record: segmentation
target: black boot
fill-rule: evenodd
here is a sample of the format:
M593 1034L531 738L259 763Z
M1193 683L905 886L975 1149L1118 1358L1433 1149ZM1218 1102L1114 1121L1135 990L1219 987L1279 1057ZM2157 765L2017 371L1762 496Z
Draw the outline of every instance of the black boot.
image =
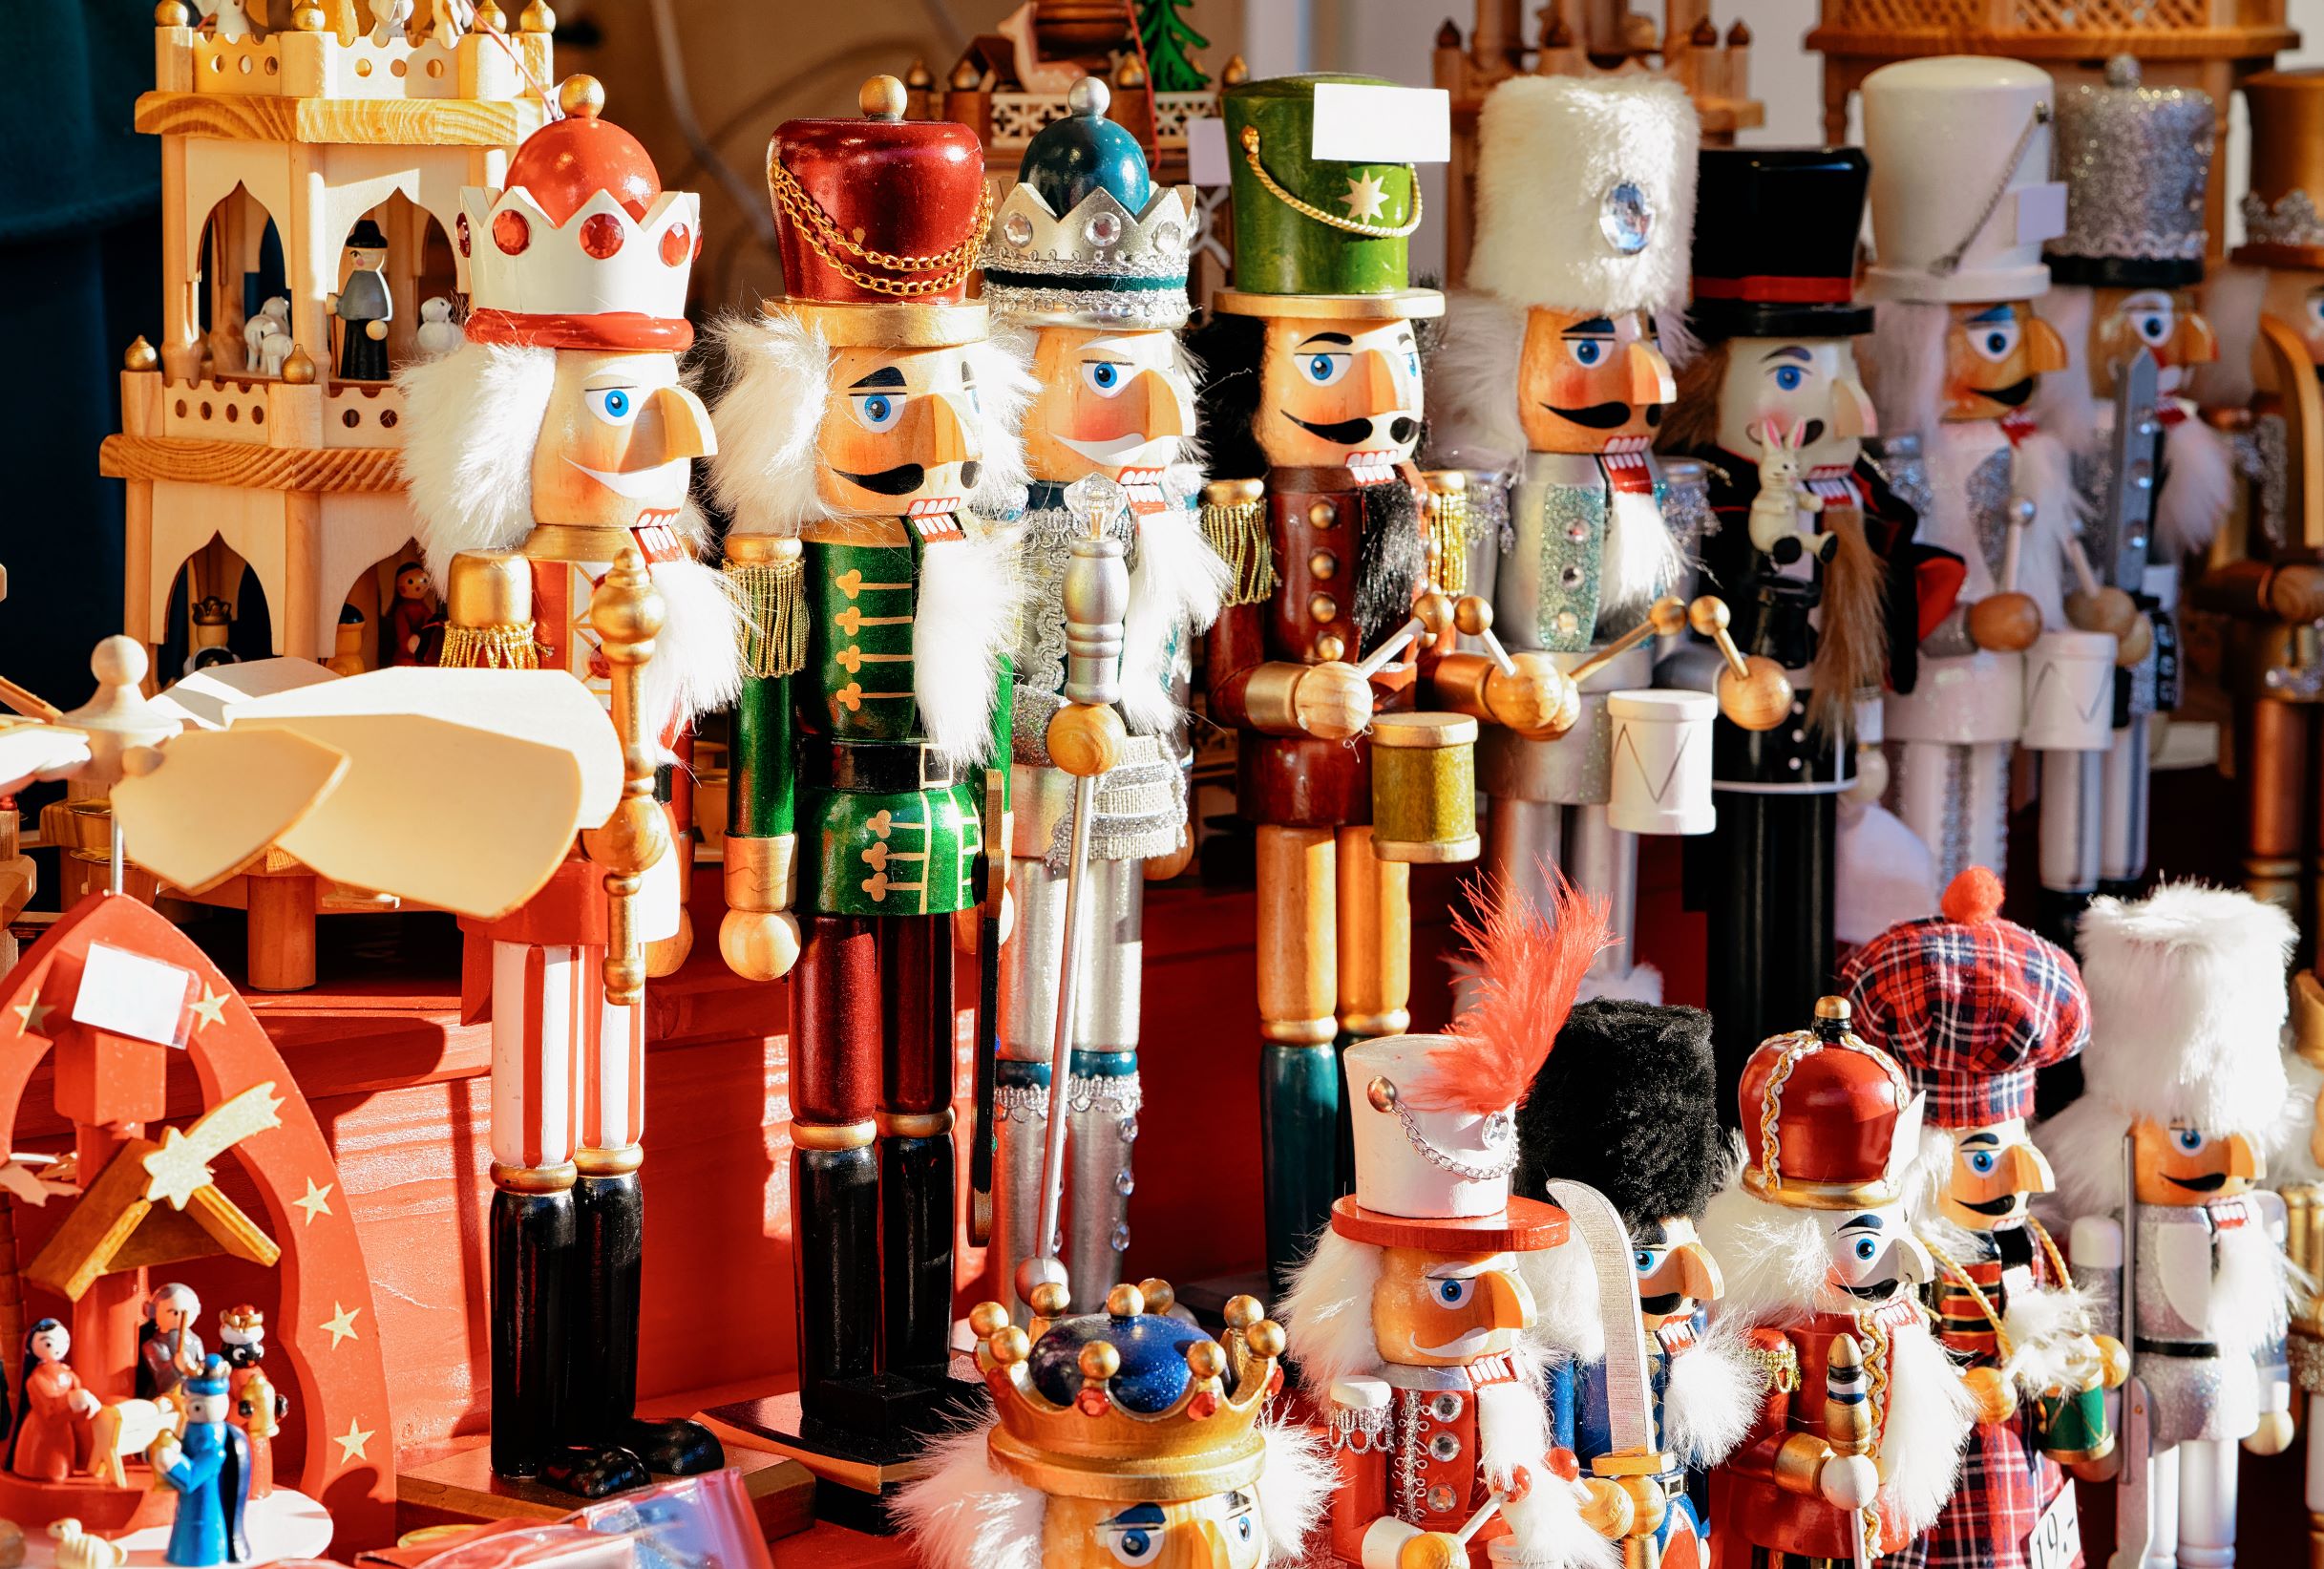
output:
M496 1473L508 1477L534 1477L559 1441L565 1283L576 1237L573 1197L569 1191L536 1193L500 1190L495 1191L490 1218L492 1339L491 1459Z
M616 1175L583 1175L577 1183L578 1248L570 1405L578 1432L633 1454L651 1473L693 1475L724 1465L723 1449L706 1428L688 1421L643 1422L635 1414L642 1289L643 1193L640 1174L634 1171Z

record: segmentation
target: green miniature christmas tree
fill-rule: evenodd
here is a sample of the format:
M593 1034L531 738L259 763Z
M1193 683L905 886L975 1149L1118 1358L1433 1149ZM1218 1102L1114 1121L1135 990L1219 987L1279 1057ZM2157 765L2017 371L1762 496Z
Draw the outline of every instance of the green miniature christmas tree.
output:
M1195 92L1210 86L1210 79L1194 57L1195 52L1208 47L1209 39L1196 32L1181 13L1193 0L1137 0L1138 29L1149 65L1151 86L1155 92Z

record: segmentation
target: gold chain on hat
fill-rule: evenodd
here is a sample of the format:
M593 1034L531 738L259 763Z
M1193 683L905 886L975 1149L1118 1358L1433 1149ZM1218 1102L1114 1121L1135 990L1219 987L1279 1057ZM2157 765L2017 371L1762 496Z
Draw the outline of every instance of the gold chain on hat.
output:
M866 248L852 240L805 190L779 159L769 159L769 182L772 196L792 220L812 250L851 284L870 291L906 298L948 290L961 283L973 265L991 215L991 189L980 180L977 210L964 239L945 251L924 256L891 254ZM932 275L898 280L881 277L853 266L837 253L843 251L875 266L901 272Z
M1262 186L1279 201L1306 218L1341 231L1370 238L1400 239L1414 234L1422 221L1424 206L1421 189L1415 177L1411 189L1412 212L1409 221L1400 226L1384 227L1360 223L1315 207L1282 187L1264 167L1260 158L1260 134L1257 126L1245 126L1240 135L1246 160Z

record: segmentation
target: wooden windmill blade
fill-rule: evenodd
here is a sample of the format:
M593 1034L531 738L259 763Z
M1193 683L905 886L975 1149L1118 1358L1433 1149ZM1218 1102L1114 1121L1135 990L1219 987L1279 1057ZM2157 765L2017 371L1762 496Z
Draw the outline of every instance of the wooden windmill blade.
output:
M2262 314L2255 353L2266 360L2280 395L2287 440L2287 473L2293 477L2292 539L2305 560L2314 561L2324 556L2324 485L2314 481L2313 464L2324 461L2324 385L2319 384L2316 368L2299 335L2280 319Z
M126 777L112 793L112 809L137 861L173 886L197 895L230 878L289 832L333 792L349 771L345 753L293 731L236 732L195 730L174 739L150 772Z

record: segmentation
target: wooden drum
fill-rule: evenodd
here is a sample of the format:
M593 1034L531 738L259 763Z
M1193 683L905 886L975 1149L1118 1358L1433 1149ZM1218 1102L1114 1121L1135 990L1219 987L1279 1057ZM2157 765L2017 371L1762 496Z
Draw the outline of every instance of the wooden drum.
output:
M1482 850L1476 823L1473 749L1480 731L1473 717L1443 712L1403 712L1375 715L1369 732L1373 808L1373 850L1379 859L1396 862L1458 862L1475 859Z

